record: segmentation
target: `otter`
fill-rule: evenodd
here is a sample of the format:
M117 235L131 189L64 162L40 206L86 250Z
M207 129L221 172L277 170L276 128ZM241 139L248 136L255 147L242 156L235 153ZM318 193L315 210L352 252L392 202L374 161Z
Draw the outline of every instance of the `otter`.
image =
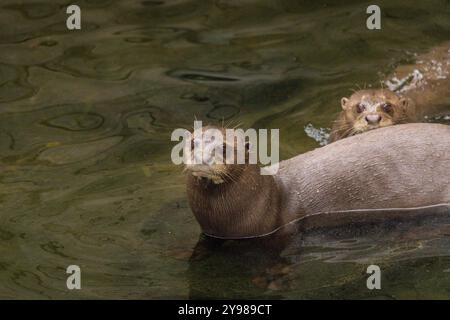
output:
M346 137L370 130L393 125L412 122L423 122L427 116L450 110L450 41L430 49L428 52L415 57L415 63L398 66L390 77L384 82L388 89L371 89L357 91L348 98L341 98L341 104L342 110L337 119L333 124L330 135L329 142L333 142Z
M327 219L337 218L343 212L373 211L377 215L391 211L406 212L414 208L438 205L443 205L446 212L450 212L450 127L442 124L431 124L414 123L386 127L350 137L281 162L278 171L275 175L261 175L259 166L254 164L215 164L215 154L203 154L202 163L187 165L187 194L190 207L204 234L208 236L224 239L237 239L263 237L274 233L296 219L321 214L327 215ZM214 140L206 140L206 144L216 148Z
M367 89L355 92L348 98L344 96L341 100L341 106L343 110L333 124L330 135L329 142L333 142L341 139L350 136L374 129L404 123L417 121L414 115L414 104L410 99L398 95L390 90L384 89Z

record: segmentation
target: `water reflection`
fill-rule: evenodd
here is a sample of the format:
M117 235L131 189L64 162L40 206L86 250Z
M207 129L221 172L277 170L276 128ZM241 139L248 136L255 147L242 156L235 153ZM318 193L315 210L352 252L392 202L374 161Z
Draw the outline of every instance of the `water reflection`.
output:
M358 221L350 224L343 221L333 227L300 222L288 230L262 239L240 240L223 240L201 237L191 257L188 278L190 282L190 298L202 299L207 298L242 298L246 299L265 298L342 298L341 294L357 299L366 298L422 298L431 297L445 300L450 282L446 269L450 262L448 255L450 220L447 207L435 210L421 213L415 218L404 216L394 220L375 221L368 216L365 222ZM365 288L367 276L366 267L372 264L379 265L382 271L383 285L390 289L383 292L371 292ZM436 278L430 282L421 272L425 268L432 268ZM415 287L418 280L421 281L421 291Z

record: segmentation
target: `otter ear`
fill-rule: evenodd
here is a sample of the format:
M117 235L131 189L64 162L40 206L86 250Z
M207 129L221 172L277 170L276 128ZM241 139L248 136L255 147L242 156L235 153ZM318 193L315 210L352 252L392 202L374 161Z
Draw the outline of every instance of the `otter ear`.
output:
M409 102L407 98L401 97L400 100L400 107L402 111L403 112L407 112L410 107Z
M341 99L341 106L343 110L347 110L348 108L348 101L349 99L345 97L344 97L342 98Z
M404 108L406 109L408 107L408 103L409 104L407 99L402 97L401 99L400 97L400 105Z

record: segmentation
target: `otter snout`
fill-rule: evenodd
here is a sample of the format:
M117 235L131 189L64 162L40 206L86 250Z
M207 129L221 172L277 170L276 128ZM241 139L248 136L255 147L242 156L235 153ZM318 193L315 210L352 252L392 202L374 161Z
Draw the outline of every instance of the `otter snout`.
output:
M195 164L210 165L211 165L214 163L215 159L214 154L209 148L207 148L203 149L194 151L194 158Z
M194 153L194 158L195 164L210 165L211 165L213 161L213 157L207 154L197 153L195 155Z
M201 139L194 139L191 143L191 151L193 155L194 164L211 166L217 162L222 161L221 154L221 144L217 143L213 140L202 141Z
M381 116L377 114L370 114L365 117L365 121L366 120L368 124L378 124L381 120Z

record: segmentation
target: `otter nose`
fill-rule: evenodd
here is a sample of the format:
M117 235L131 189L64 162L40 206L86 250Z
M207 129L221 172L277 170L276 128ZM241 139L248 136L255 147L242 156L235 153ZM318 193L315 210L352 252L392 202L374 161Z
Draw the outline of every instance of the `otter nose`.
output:
M377 114L370 114L372 115L367 115L365 118L368 123L371 124L376 124L380 122L381 118L381 116Z

